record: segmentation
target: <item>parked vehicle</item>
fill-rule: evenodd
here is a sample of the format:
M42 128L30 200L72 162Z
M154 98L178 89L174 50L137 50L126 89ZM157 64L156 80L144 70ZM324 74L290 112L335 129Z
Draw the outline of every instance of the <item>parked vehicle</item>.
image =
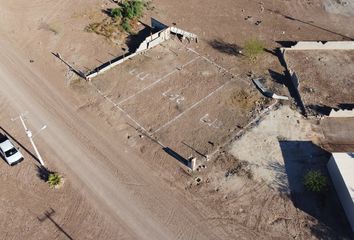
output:
M12 166L22 161L23 160L23 156L19 150L19 149L14 146L14 145L6 135L0 133L0 155L6 160L8 164Z

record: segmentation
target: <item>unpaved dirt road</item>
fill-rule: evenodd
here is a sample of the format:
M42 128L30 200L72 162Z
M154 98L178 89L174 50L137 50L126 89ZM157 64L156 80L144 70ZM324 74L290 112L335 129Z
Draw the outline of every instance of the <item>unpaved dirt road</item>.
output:
M31 67L29 63L24 61L21 55L4 41L0 43L0 94L17 112L30 111L32 122L46 121L48 128L44 136L44 143L41 147L55 164L66 168L70 179L78 182L86 196L93 199L93 203L100 209L108 213L117 224L117 228L121 228L122 236L127 239L212 239L225 238L222 233L212 228L203 226L203 213L199 213L196 209L190 206L190 202L179 194L178 190L174 192L155 175L153 170L148 168L142 160L131 152L117 140L102 129L98 129L89 118L83 119L76 111L65 90L59 91L52 84L51 79L45 79Z
M79 0L75 1L31 0L0 0L0 126L8 130L30 149L19 122L12 123L9 119L24 111L29 111L28 123L32 130L39 129L44 122L49 127L35 138L48 167L64 174L66 181L63 188L54 194L48 190L50 197L43 196L34 204L25 205L28 201L23 201L33 188L38 192L46 186L37 187L39 180L31 182L30 186L20 176L33 174L31 180L36 178L33 168L22 169L33 160L29 157L22 164L12 168L2 165L0 177L6 174L12 177L13 184L2 181L1 205L5 205L1 219L17 216L16 223L29 222L26 230L32 233L37 230L31 222L48 207L52 207L51 200L58 196L55 219L76 239L272 239L276 238L289 239L289 226L286 219L278 229L268 222L268 218L263 209L274 213L272 208L264 204L266 197L268 205L277 206L272 199L273 195L265 194L260 198L257 184L251 183L246 190L253 194L237 198L242 192L233 191L224 194L220 191L211 198L209 190L200 196L183 188L187 179L194 182L194 177L188 176L170 159L155 157L150 143L134 150L122 142L127 141L127 135L117 130L130 128L125 124L125 120L107 104L96 104L96 94L83 93L86 97L81 100L66 85L70 79L65 79L68 70L50 52L59 52L68 62L87 70L122 53L121 47L114 44L95 34L85 32L84 28L90 23L101 20L102 10L114 6L110 0ZM230 44L242 45L249 37L256 37L265 41L269 49L278 46L275 41L284 40L330 40L347 39L353 37L352 18L339 15L329 15L323 8L321 0L264 0L265 12L260 11L259 1L226 0L220 1L188 1L154 0L155 11L149 11L150 15L168 24L176 23L179 27L198 34L201 40L198 44L198 51L211 57L211 59L235 72L246 73L252 70L263 74L267 68L282 72L277 58L268 54L257 64L242 63L239 58L212 45L215 40L221 41L226 47ZM47 222L37 223L46 234L18 235L23 226L17 227L0 225L0 239L46 239L50 237L56 239L65 239L60 232ZM309 227L305 227L298 219L297 211L290 201L286 201L283 208L297 223L293 236L304 231L310 237ZM241 205L246 205L248 211L241 219L235 212L246 208ZM10 205L2 204L10 202L11 198L22 200ZM91 219L87 222L86 208L90 210ZM112 124L105 120L104 114L111 116ZM258 209L252 202L253 198L259 200ZM24 219L22 209L32 218ZM97 235L90 237L82 231L91 232ZM107 216L108 221L101 221L103 216ZM66 202L59 198L66 195ZM82 199L89 202L80 205ZM259 25L254 24L258 20L263 22ZM82 207L75 213L76 206ZM264 187L262 191L267 193L268 189ZM250 15L252 20L244 20ZM20 181L22 188L16 186ZM29 192L22 194L23 189ZM257 221L254 216L264 222Z

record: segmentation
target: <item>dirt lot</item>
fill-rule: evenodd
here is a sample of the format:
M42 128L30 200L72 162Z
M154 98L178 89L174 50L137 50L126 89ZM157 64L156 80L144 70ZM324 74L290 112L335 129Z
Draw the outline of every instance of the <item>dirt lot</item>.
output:
M296 72L300 84L299 91L303 102L305 106L311 109L317 109L322 106L322 107L343 108L346 104L354 103L354 97L351 90L351 87L353 83L354 74L352 70L352 66L354 62L354 51L323 50L319 51L315 50L313 51L288 51L286 54L288 68Z
M346 221L345 216L332 185L322 198L305 190L303 184L303 176L308 170L315 169L320 170L329 177L326 167L330 154L325 150L321 148L323 137L317 121L304 119L299 113L293 111L287 106L283 106L268 115L259 125L251 130L231 146L229 151L238 159L245 161L250 165L253 172L253 179L258 182L262 182L272 189L286 194L288 202L291 200L296 207L298 218L294 219L288 219L288 227L295 228L299 222L304 221L303 224L308 224L312 235L321 236L321 229L327 229L330 238L349 238L351 233L349 225ZM283 214L271 212L263 215L281 215ZM285 210L293 211L290 206ZM255 147L258 151L251 151ZM309 238L303 235L301 238ZM278 211L282 212L281 207ZM255 143L252 147L251 143Z
M38 129L45 123L49 127L35 138L48 167L64 174L66 181L62 189L53 192L37 176L35 160L26 154L26 161L13 168L1 164L2 206L0 216L16 224L2 223L0 231L7 239L132 239L254 239L325 238L333 237L337 229L317 216L296 208L291 200L265 182L260 181L261 176L249 179L250 173L246 165L226 153L205 164L202 170L191 175L182 170L178 162L163 151L155 139L186 156L196 153L180 142L182 141L204 154L211 153L230 140L265 107L274 102L267 102L250 82L250 75L264 77L267 86L285 95L283 68L272 51L280 40L339 40L353 37L353 19L345 15L327 13L321 0L281 1L265 0L263 12L258 1L185 1L153 0L154 10L148 11L143 21L148 24L150 16L200 35L200 43L186 46L196 50L197 54L172 41L101 76L89 84L76 78L51 52L58 52L71 64L85 72L122 53L128 46L119 42L111 42L100 36L84 31L85 26L107 17L102 11L115 5L110 1L97 0L61 1L57 2L38 0L29 1L19 0L10 1L0 0L1 40L0 62L1 126L22 144L22 152L33 152L18 122L14 123L9 120L21 112L29 111L28 122L32 129ZM235 50L251 38L263 39L269 51L253 61L238 55ZM153 141L134 129L137 123L153 135ZM38 221L52 208L55 212L50 220ZM253 162L262 162L261 156L255 156ZM263 147L262 143L255 139L256 146ZM197 176L203 179L197 186ZM206 184L209 176L212 184Z
M329 158L329 154L317 145L321 134L314 132L318 126L316 121L308 121L287 106L282 106L264 116L260 123L242 136L230 146L213 162L206 165L207 169L201 168L194 177L202 179L200 183L190 182L189 188L198 195L207 198L210 205L217 204L218 211L222 212L222 216L229 216L220 219L226 222L237 222L245 227L265 231L261 234L271 233L272 238L287 239L291 238L298 239L308 239L312 236L327 239L343 239L350 238L350 227L346 220L340 205L332 186L323 198L305 191L302 182L303 173L311 169L319 169L326 174L326 163ZM233 229L233 231L243 231L240 229ZM262 238L256 234L254 238Z
M350 1L342 0L328 0L324 1L325 10L331 13L340 14L348 16L354 16L354 2Z
M119 111L126 115L128 121L163 144L184 157L194 156L200 158L196 150L206 156L214 152L230 138L233 132L245 126L254 117L257 106L268 107L264 102L272 103L264 100L251 83L250 79L241 77L230 73L207 58L199 54L192 49L181 44L178 38L165 43L138 57L119 66L115 69L92 80L92 86L100 93L108 98L108 102L115 103Z

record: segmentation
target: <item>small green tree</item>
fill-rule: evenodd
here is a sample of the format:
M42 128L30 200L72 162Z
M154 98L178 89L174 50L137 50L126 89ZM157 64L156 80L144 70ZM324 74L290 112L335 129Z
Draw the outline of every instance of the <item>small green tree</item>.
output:
M119 18L122 17L122 13L120 8L113 8L115 9L111 9L110 13L111 17L115 18Z
M144 8L146 4L143 1L139 0L129 0L124 2L123 2L121 7L122 17L131 20L140 18L142 16Z
M125 32L126 31L127 33L131 33L132 29L131 25L129 21L130 20L124 19L122 23L121 22L121 26Z
M244 48L244 52L246 56L252 59L256 58L257 56L258 55L264 52L264 44L261 40L255 39L251 39L246 42Z
M55 172L54 173L50 173L48 177L48 181L47 181L49 184L51 188L53 188L57 187L61 184L63 180L61 175L58 174L60 173Z
M319 193L320 192L324 191L327 185L327 177L322 174L319 170L311 170L306 173L304 177L304 182L303 182L306 189L310 191Z

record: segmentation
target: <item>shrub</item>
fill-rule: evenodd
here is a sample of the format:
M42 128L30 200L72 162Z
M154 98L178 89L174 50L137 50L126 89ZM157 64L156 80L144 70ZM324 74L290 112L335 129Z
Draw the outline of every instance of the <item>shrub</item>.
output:
M139 0L129 0L122 3L121 8L122 17L131 20L140 18L142 16L145 5L143 1Z
M48 182L51 188L54 188L59 186L62 182L62 176L58 174L60 173L55 172L54 173L50 173L48 177Z
M110 13L111 17L116 18L122 17L122 13L120 8L113 8L115 9L111 9Z
M92 32L104 36L109 39L117 41L121 41L123 37L119 37L118 32L126 32L131 34L135 25L139 19L143 14L145 8L149 7L149 2L145 2L144 0L125 0L118 4L120 6L112 9L107 9L106 13L110 16L99 22L89 24L85 29L85 31Z
M140 18L143 14L144 9L147 5L144 1L140 0L126 0L120 4L120 8L115 8L110 11L110 14L112 18L119 22L122 29L126 32L131 33L132 31L132 23Z
M125 18L121 24L121 28L122 26L123 30L129 33L133 30L132 29L130 22L127 20Z
M252 40L248 40L245 44L244 51L246 56L251 57L249 58L254 58L258 55L262 53L263 53L264 49L264 43L261 41L257 39L250 39Z
M308 172L307 172L304 177L304 185L307 190L314 192L319 192L317 193L324 191L327 185L327 178L318 170L312 170Z

